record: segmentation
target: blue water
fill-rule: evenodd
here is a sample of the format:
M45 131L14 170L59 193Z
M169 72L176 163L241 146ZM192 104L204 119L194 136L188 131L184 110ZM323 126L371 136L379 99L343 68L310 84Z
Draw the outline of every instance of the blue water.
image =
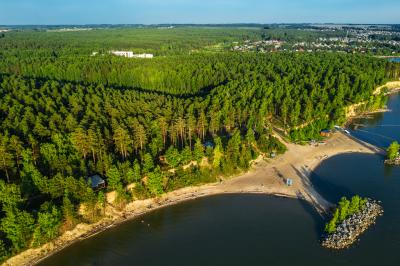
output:
M400 57L395 57L397 58L390 58L389 60L392 62L396 62L400 63Z
M390 112L374 114L372 118L368 118L356 119L352 128L351 133L356 137L363 140L378 146L386 148L395 140L400 141L400 94L394 94L396 95L391 95L388 101L388 109L390 109Z
M331 251L321 247L319 241L324 221L307 203L298 200L278 198L259 195L225 195L195 200L155 211L138 219L130 221L73 245L44 261L39 265L69 265L73 266L100 265L163 265L180 266L223 265L232 266L253 265L292 266L296 265L325 266L395 266L400 265L400 167L390 167L383 164L384 159L381 155L353 154L338 155L325 161L314 171L311 180L316 189L329 200L334 202L344 195L349 196L356 194L381 200L385 211L384 216L379 218L376 225L371 228L363 235L358 243L347 250L339 251ZM400 95L393 95L388 103L393 112L375 115L373 119L362 119L356 122L363 125L359 130L353 130L352 134L362 139L381 146L388 145L391 139L400 139L400 120Z

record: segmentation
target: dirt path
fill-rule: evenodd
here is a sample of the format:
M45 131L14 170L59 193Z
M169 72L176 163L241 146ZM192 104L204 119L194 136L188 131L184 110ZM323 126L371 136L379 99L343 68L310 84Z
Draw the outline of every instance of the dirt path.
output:
M117 224L160 208L188 200L212 195L232 193L255 193L305 199L322 214L328 210L332 205L323 198L313 187L309 178L313 170L324 160L337 154L358 152L363 153L375 153L380 151L371 146L342 133L335 133L324 145L316 146L303 146L287 143L288 150L285 154L266 161L260 158L255 161L250 171L237 177L225 180L219 183L210 184L197 187L189 187L168 193L159 198L135 201L127 205L123 212L112 209L107 210L108 217L95 224L80 224L74 229L65 233L55 240L39 248L26 250L20 254L9 259L2 265L31 265L77 241L87 238ZM289 187L285 184L287 178L293 179L293 186Z

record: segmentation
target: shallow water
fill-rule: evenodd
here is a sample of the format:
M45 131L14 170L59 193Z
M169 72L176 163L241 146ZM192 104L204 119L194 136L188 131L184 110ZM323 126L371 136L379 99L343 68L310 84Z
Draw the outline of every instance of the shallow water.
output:
M361 266L376 265L389 266L400 265L400 168L384 166L382 156L352 153L336 156L325 161L316 170L312 177L312 181L317 190L329 200L335 202L342 196L350 196L357 194L381 200L385 211L384 216L379 218L377 223L362 236L360 242L345 251L330 251L320 247L319 240L324 221L309 205L302 201L258 195L223 195L195 200L155 211L140 218L126 223L71 246L44 261L39 265L174 265L288 265L342 265ZM391 141L387 138L400 139L400 127L392 126L400 123L400 95L393 95L388 103L393 112L378 115L372 120L362 119L356 122L364 125L361 130L352 132L355 136L380 146L386 146Z

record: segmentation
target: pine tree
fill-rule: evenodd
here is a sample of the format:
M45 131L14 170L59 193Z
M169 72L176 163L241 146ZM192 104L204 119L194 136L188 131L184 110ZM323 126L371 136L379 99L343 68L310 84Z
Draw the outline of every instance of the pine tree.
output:
M204 156L204 148L202 144L200 139L198 138L196 141L194 148L193 155L195 160L199 163L200 163Z
M156 169L148 174L148 178L147 187L151 195L156 196L158 196L162 194L163 192L163 176L161 171L159 167L156 167Z
M114 136L113 137L115 145L118 151L125 160L128 156L129 152L129 147L132 142L129 136L127 131L123 128L122 127L118 127L114 132Z
M8 137L3 135L4 136L0 135L0 170L3 170L5 173L7 178L7 182L10 183L9 169L11 169L14 165L14 160L13 156L8 148Z
M83 128L79 127L71 134L71 141L75 149L83 156L83 157L85 161L90 148L89 145L89 143L86 131Z
M108 185L109 189L113 190L117 190L121 188L122 188L122 184L121 175L117 167L116 166L112 166L107 172L107 177Z
M134 130L134 144L135 150L138 150L140 147L140 150L143 150L147 140L146 132L144 127L140 124L138 124L138 125Z

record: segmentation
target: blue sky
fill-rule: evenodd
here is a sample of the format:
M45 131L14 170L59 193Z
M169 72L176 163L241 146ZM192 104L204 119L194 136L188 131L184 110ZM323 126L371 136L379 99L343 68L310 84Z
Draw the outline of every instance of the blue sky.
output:
M31 24L98 24L102 23L117 24L125 23L130 24L186 23L290 23L313 22L356 23L400 23L400 0L257 0L0 0L0 25Z

